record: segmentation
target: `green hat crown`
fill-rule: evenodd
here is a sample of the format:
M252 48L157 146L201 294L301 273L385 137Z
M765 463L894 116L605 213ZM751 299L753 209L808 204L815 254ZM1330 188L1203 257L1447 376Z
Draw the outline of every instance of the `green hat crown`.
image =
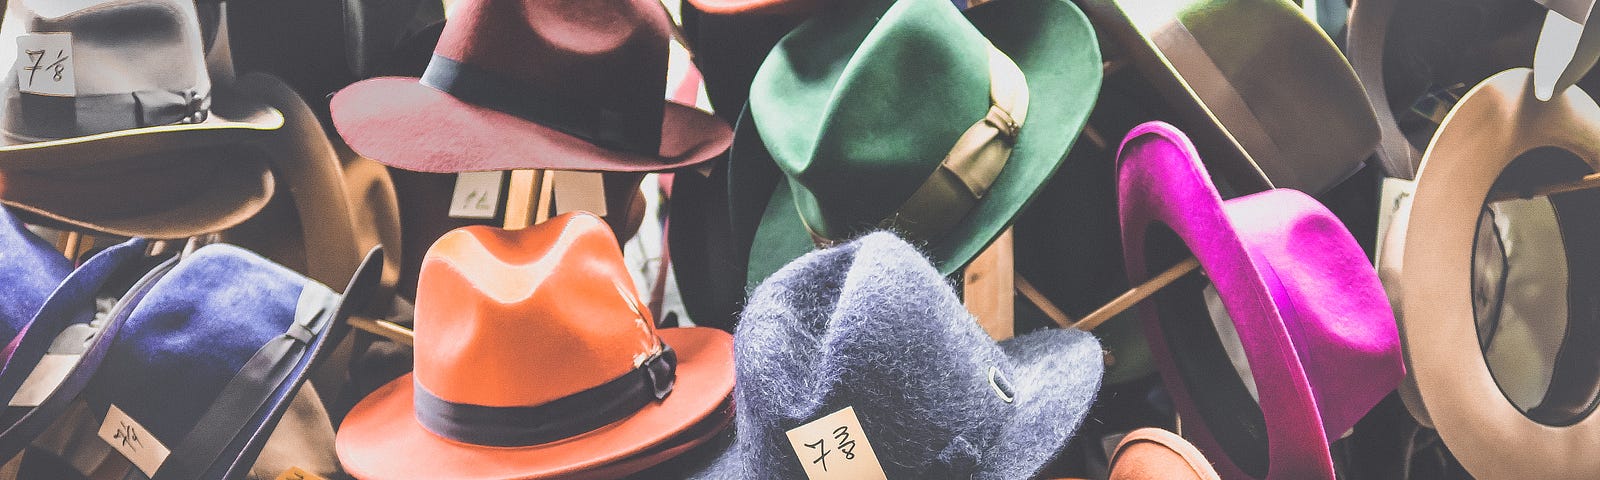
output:
M772 158L791 184L799 214L814 233L838 240L881 225L934 174L963 133L989 114L991 103L991 42L946 0L867 0L847 3L807 21L781 40L755 75L750 97L751 117Z

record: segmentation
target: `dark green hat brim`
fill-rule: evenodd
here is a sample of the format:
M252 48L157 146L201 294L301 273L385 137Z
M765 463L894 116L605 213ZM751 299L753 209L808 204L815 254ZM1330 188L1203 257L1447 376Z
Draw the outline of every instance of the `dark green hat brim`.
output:
M1073 4L1060 0L999 0L964 11L965 16L994 46L1011 58L1025 75L1029 91L1028 114L1008 162L988 194L963 220L943 235L918 246L930 255L941 273L949 275L966 265L1004 230L1053 175L1084 126L1098 96L1102 80L1101 59L1094 31L1085 15ZM753 285L814 247L794 202L791 188L804 188L786 181L758 135L747 104L736 127L729 168L731 224L737 239L752 239L746 285Z

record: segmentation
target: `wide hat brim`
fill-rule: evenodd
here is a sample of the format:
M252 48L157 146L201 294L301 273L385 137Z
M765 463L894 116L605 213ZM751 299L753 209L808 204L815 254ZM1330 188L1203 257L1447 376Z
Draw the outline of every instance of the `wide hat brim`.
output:
M1430 420L1444 442L1471 474L1480 478L1515 478L1537 470L1552 478L1594 478L1600 474L1600 457L1588 453L1600 432L1600 415L1594 414L1592 362L1594 328L1582 312L1572 311L1555 366L1546 372L1550 383L1538 408L1521 409L1507 398L1493 373L1481 348L1475 303L1474 260L1479 220L1488 198L1499 187L1517 191L1526 181L1543 182L1542 177L1577 178L1573 171L1600 169L1600 105L1580 88L1570 88L1543 102L1534 99L1532 71L1524 66L1491 76L1464 95L1435 133L1423 157L1407 223L1396 225L1404 251L1385 250L1385 268L1398 270L1400 322L1414 388L1401 393L1409 408ZM1566 242L1572 293L1586 290L1581 282L1592 279L1590 264L1592 251L1572 241L1591 241L1592 207L1570 217L1558 216ZM1505 172L1516 161L1534 148L1555 147L1576 158L1574 162L1555 162L1550 155L1530 166L1522 183ZM1552 203L1590 204L1587 191L1549 197ZM1566 293L1572 309L1584 304L1584 295ZM1564 248L1559 243L1539 248Z
M1312 198L1292 189L1276 189L1223 202L1187 136L1168 124L1152 121L1129 132L1119 155L1119 195L1126 268L1131 283L1143 282L1177 259L1167 246L1147 251L1147 239L1156 225L1171 230L1199 262L1203 275L1214 286L1235 327L1259 395L1259 402L1253 402L1233 367L1218 351L1206 353L1212 361L1201 364L1199 354L1174 349L1168 337L1190 338L1198 331L1213 331L1203 306L1197 309L1201 319L1161 319L1151 303L1140 306L1146 335L1180 416L1200 421L1185 422L1186 433L1215 463L1224 478L1247 478L1247 469L1266 478L1333 478L1329 441L1344 432L1396 386L1404 372L1391 310L1376 275L1359 246L1334 216ZM1243 421L1253 416L1263 431L1241 434L1242 425L1227 424L1230 436L1249 435L1265 445L1261 450L1219 439L1209 418ZM1237 384L1231 396L1219 394L1222 384ZM1251 455L1242 462L1228 453Z
M469 103L429 86L412 77L380 77L354 83L335 94L330 105L334 125L349 146L361 155L400 169L438 173L524 169L543 169L628 172L665 171L701 163L725 151L732 138L731 128L714 114L666 100L661 127L661 141L657 155L647 155L604 148L559 130L493 109Z
M740 305L744 303L745 255L736 248L741 241L733 237L727 214L728 208L726 164L714 167L710 175L704 178L693 172L679 172L673 180L672 194L668 203L670 221L666 232L672 272L679 284L695 287L681 289L680 294L685 310L696 325L713 327L731 331L737 320Z
M217 89L208 118L204 122L139 128L79 137L28 143L0 139L0 202L21 212L29 221L72 230L84 230L118 236L175 239L223 230L243 222L263 208L275 189L263 145L284 123L284 115L245 92Z
M1015 410L996 435L996 442L983 455L983 461L970 478L1000 480L1035 478L1064 449L1086 416L1100 385L1102 356L1099 344L1091 335L1078 330L1047 329L1001 341L998 345L1013 367L1010 374L1011 385L1017 388ZM741 450L737 435L731 446L708 465L704 470L688 476L695 479L744 479L751 470L746 463L780 461L766 458L752 458ZM1064 374L1085 370L1097 370L1092 373Z
M603 467L658 446L716 414L733 392L733 342L730 334L719 330L693 327L659 329L656 334L679 355L673 392L660 402L648 404L636 413L620 421L574 437L550 443L525 447L496 447L473 445L446 439L426 429L416 419L414 407L414 378L408 373L373 392L356 405L345 418L337 434L336 449L346 471L359 478L445 478L468 479L541 478L568 476Z
M1276 187L1298 189L1314 195L1325 192L1359 170L1378 143L1379 129L1373 110L1365 104L1363 88L1346 58L1315 22L1292 2L1241 0L1193 0L1150 2L1135 0L1087 0L1082 5L1107 39L1121 46L1125 55L1171 107L1178 123L1191 133L1194 141L1208 155L1207 162L1239 191L1252 192ZM1163 52L1162 44L1182 46ZM1188 21L1179 21L1179 15L1189 15Z
M788 14L793 15L810 13L828 5L828 0L688 0L694 7L706 13L721 15L755 15Z
M965 266L1003 231L1055 173L1083 127L1100 91L1102 64L1094 31L1084 14L1073 4L1059 0L1008 0L989 3L962 12L991 43L1015 62L1026 78L1031 101L1026 118L1009 159L987 195L955 227L922 245L941 273L947 275ZM747 104L737 124L730 155L729 176L731 222L736 239L752 239L746 284L752 287L787 263L815 248L795 203L791 183L785 181L751 120Z

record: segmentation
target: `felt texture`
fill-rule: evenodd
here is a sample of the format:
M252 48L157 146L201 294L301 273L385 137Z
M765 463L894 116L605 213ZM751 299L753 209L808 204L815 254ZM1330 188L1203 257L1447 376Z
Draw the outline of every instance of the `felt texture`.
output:
M214 244L195 250L156 283L131 312L83 396L97 420L113 404L142 425L147 432L173 450L174 457L185 454L179 446L241 367L267 343L283 336L294 321L303 288L328 288L284 267L232 245ZM341 323L356 305L349 306L330 292L325 322L283 382L272 389L268 398L205 473L204 478L237 478L248 470L311 367L348 329ZM381 255L369 255L346 290L345 299L363 299L375 286L381 269Z
M1111 462L1109 480L1220 480L1218 475L1207 459L1191 444L1177 435L1157 428L1142 428L1128 434L1119 442Z
M411 77L387 77L364 80L339 91L330 104L334 125L354 151L389 165L416 171L449 172L544 168L568 170L663 171L704 162L723 152L731 140L731 128L716 116L663 99L667 79L668 45L676 26L657 0L602 0L579 6L552 0L470 0L457 3L434 51L430 69L451 60L528 95L574 102L592 113L597 123L644 147L652 143L656 150L644 153L608 148L550 126L460 98ZM551 115L575 115L579 112L545 112Z
M615 238L604 222L592 214L573 211L526 229L511 231L477 225L449 232L430 248L419 277L416 317L415 370L374 391L351 409L336 434L336 449L341 462L353 477L367 479L449 478L468 479L545 478L589 475L593 471L619 471L624 475L667 459L658 452L707 440L709 435L679 438L723 411L734 387L732 335L710 328L656 328L636 293ZM508 446L482 445L443 436L418 420L417 387L444 401L482 408L543 407L639 372L639 364L664 344L676 351L677 361L671 392L610 423L543 443ZM474 432L487 426L461 423L457 431Z
M1181 417L1200 421L1185 422L1185 429L1201 450L1212 458L1225 478L1334 478L1328 443L1344 432L1398 384L1404 371L1393 314L1373 269L1355 241L1332 214L1305 194L1282 188L1222 202L1188 137L1164 122L1148 122L1128 133L1119 152L1119 195L1126 269L1130 282L1143 282L1178 258L1159 259L1186 248L1199 260L1204 276L1187 275L1189 288L1199 289L1201 278L1210 279L1237 331L1260 396L1259 411L1249 401L1218 402L1219 388L1239 380L1225 360L1205 366L1186 361L1195 338L1174 333L1174 322L1209 323L1193 311L1158 310L1148 303L1140 306L1148 339ZM1157 226L1173 232L1182 245L1146 244ZM1158 296L1197 296L1199 292L1162 291ZM1198 326L1214 336L1209 324Z
M801 217L841 242L879 227L937 168L961 134L988 111L990 85L985 41L1011 58L1024 75L1031 101L1008 160L990 189L960 221L935 237L912 240L930 252L941 272L948 274L962 267L998 236L1055 172L1086 120L1101 86L1101 60L1093 29L1077 6L1060 0L1019 0L990 3L961 12L944 0L870 0L823 12L801 24L780 41L758 71L729 156L730 201L735 239L754 238L745 285L753 286L791 260L814 248Z
M4 207L0 207L0 265L4 266L5 272L0 275L6 288L0 288L0 338L8 341L19 334L30 321L48 297L73 269L71 263L44 240L34 235Z
M753 292L736 332L735 443L696 478L805 478L801 463L812 460L797 458L784 432L849 406L853 408L888 478L954 478L1011 479L1033 477L1058 454L1077 429L1097 391L1103 371L1098 341L1078 330L1044 330L996 343L978 326L949 285L924 255L891 233L875 233L840 246L807 254L773 275ZM1009 387L1015 402L1004 401L987 375L992 368Z

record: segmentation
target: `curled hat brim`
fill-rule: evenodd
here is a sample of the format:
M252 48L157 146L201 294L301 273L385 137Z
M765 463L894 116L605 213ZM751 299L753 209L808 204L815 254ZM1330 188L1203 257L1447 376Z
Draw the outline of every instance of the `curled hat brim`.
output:
M1184 425L1197 446L1213 460L1224 477L1313 478L1333 477L1328 440L1349 428L1397 385L1403 372L1393 318L1374 271L1354 239L1326 209L1301 192L1281 188L1223 202L1187 136L1168 124L1150 121L1129 132L1118 155L1119 197L1127 275L1134 284L1179 261L1185 248L1199 261L1202 272L1189 273L1174 286L1139 309L1149 343L1178 410L1184 418L1202 419ZM1197 290L1209 279L1235 327L1261 400L1253 400L1223 352ZM1200 317L1163 318L1154 307L1176 299L1194 299L1163 314L1186 313ZM1169 231L1181 244L1156 244L1156 226ZM1191 382L1208 384L1191 389ZM1197 291L1172 292L1180 287Z
M724 152L731 141L731 128L719 117L694 108L665 100L658 154L653 156L608 149L550 127L486 107L471 104L410 77L383 77L360 81L336 93L330 104L334 126L352 149L362 155L398 169L439 173L525 169L543 169L628 172L666 171L705 162Z
M678 353L676 382L672 393L662 402L649 404L631 416L610 425L565 440L526 447L496 447L472 445L439 437L417 422L413 403L414 381L410 373L385 385L359 402L346 417L336 435L336 450L346 471L360 478L447 478L472 479L535 478L570 475L605 467L650 449L699 424L704 419L717 413L733 391L733 342L730 334L705 327L657 329L658 336Z
M1012 59L1024 74L1032 102L1010 158L989 192L960 223L921 247L926 249L941 273L948 274L961 268L995 239L1055 173L1084 125L1100 91L1101 59L1095 34L1084 14L1073 4L1059 0L1006 0L980 5L962 13L993 45ZM801 221L790 187L760 139L747 104L738 123L730 153L729 178L731 220L736 240L752 239L746 285L752 287L781 267L814 248L811 238Z
M284 116L277 109L258 101L251 92L217 89L209 117L204 122L139 128L71 138L29 143L1 140L0 149L0 202L19 211L32 222L75 230L85 230L119 236L175 239L223 230L238 224L258 213L275 191L265 145L284 124Z
M1103 371L1102 353L1098 341L1089 333L1073 329L1048 329L999 342L999 346L1012 365L1011 385L1015 386L1016 410L995 436L995 443L982 455L985 460L972 475L974 479L1004 480L1035 477L1054 460L1074 435L1085 417L1099 389ZM701 471L688 476L695 479L744 479L750 474L749 462L782 461L762 458L752 458L742 452L736 435L732 444Z

